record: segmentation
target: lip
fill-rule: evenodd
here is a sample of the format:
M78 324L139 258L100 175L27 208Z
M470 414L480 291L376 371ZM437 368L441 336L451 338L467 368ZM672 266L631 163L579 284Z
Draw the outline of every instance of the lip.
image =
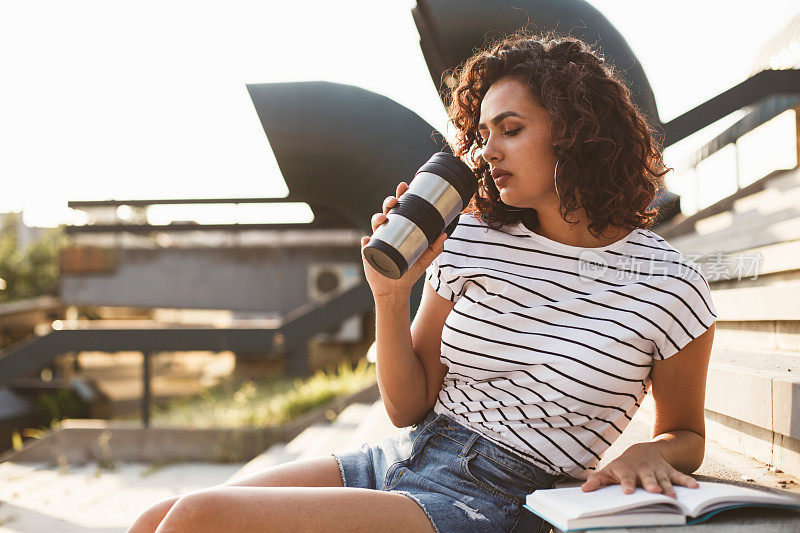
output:
M494 181L496 186L499 187L505 183L511 178L512 174L505 170L500 168L494 168L491 172Z
M498 188L499 187L506 183L513 176L510 174L503 174L498 177L498 178L494 179L495 184Z
M510 175L511 173L503 169L499 168L493 168L491 172L492 177L495 181L499 178L504 175Z

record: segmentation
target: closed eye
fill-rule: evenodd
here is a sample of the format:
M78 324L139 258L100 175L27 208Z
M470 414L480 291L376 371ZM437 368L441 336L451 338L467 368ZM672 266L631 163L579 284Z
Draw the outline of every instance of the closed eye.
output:
M510 130L503 132L503 135L510 136L514 136L518 134L521 130L523 128L516 128L518 129ZM486 140L483 136L479 133L477 137L477 140L480 145L485 144Z

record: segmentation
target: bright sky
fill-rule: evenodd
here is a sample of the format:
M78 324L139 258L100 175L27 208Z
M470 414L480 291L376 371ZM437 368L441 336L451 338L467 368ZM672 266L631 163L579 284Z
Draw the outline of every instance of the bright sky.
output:
M446 115L427 70L411 13L416 0L373 0L274 2L217 1L25 1L0 0L0 68L4 81L0 90L0 212L24 210L26 225L49 226L73 220L67 200L284 196L288 193L245 87L246 83L323 80L355 85L384 95L413 110L439 130L445 131ZM800 10L795 0L672 0L664 3L635 0L590 0L623 34L643 64L654 90L662 120L669 120L745 79L760 48ZM309 220L304 210L278 212L287 220Z

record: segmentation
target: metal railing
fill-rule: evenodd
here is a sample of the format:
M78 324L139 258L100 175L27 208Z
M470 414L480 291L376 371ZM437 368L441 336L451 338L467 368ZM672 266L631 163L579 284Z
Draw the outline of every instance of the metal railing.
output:
M138 351L143 353L143 387L142 416L145 426L149 426L152 401L150 360L153 353L164 351L231 351L238 354L257 353L268 353L275 357L286 357L288 374L295 377L308 375L308 340L317 333L331 330L351 316L367 312L372 306L371 292L365 279L361 284L337 294L323 302L310 302L294 310L285 317L280 326L271 329L259 328L214 328L192 327L130 328L86 328L53 330L45 335L22 341L8 349L0 359L0 387L12 380L37 371L65 353L84 351L101 351L105 352Z
M693 133L734 112L752 106L749 113L694 152L690 162L692 166L738 140L746 134L787 110L794 108L800 103L800 70L765 70L665 124L666 131L665 146L673 144ZM674 224L667 223L659 232L665 238L673 238L693 232L697 221L712 215L730 210L735 200L761 191L770 179L787 170L777 170L743 187L738 173L736 179L736 190L730 195L700 209L683 220Z

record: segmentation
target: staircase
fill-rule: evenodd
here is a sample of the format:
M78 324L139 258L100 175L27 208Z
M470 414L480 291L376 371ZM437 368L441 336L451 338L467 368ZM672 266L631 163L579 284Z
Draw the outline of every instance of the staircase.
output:
M696 253L703 256L699 262L710 286L718 315L707 385L706 413L707 433L709 438L731 449L796 477L800 477L800 168L776 173L767 179L762 190L735 200L729 210L696 220L693 233L670 237L671 229L653 230L666 238L675 248L694 259ZM740 257L747 265L759 267L735 273L735 264Z

